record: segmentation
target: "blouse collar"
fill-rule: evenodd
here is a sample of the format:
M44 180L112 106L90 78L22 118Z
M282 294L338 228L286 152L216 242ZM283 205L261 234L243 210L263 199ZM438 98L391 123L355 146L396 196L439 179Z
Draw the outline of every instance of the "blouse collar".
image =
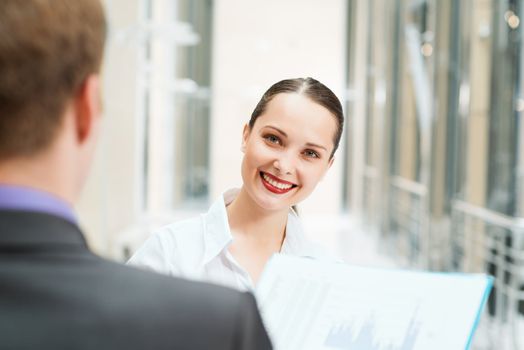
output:
M229 225L226 207L235 199L240 190L238 189L231 189L224 192L211 206L207 213L203 214L204 234L204 256L202 261L202 265L206 265L225 251L233 241L233 237ZM286 229L286 236L283 243L281 253L290 255L317 258L325 255L313 244L306 239L302 225L299 218L294 210L290 208Z

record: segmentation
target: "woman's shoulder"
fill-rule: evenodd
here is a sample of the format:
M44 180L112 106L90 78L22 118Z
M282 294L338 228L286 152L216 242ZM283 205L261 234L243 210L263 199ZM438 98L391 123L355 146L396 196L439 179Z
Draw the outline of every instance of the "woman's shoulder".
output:
M315 242L308 240L306 243L308 247L308 251L310 252L310 257L316 260L327 262L342 262L342 260L333 252L321 243Z
M202 220L201 216L197 216L191 218L178 221L171 223L160 228L153 232L143 244L135 253L128 262L129 265L142 266L160 272L172 275L180 275L191 266L197 263L201 257L204 249L203 238Z
M153 232L149 240L153 240L162 246L162 250L169 252L177 252L177 254L195 254L202 248L203 250L205 232L203 214L197 216L173 222L160 228Z
M212 204L208 211L204 213L170 223L155 230L146 242L144 246L155 246L168 254L176 252L179 255L194 255L204 250L206 236L211 228L223 228L224 223L227 219L223 201L221 198Z
M188 236L195 236L203 233L204 226L203 221L203 214L200 215L172 222L159 228L152 233L162 239L168 240L175 239L184 239Z
M340 258L336 256L336 254L319 242L311 240L309 236L306 233L303 223L293 210L288 216L287 234L285 243L286 245L286 253L290 255L300 256L328 262L341 262Z

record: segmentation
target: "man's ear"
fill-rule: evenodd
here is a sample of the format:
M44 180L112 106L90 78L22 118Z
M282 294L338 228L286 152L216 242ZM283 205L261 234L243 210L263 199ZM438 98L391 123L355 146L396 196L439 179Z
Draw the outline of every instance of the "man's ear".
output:
M241 147L241 151L244 152L246 147L247 141L249 137L251 130L248 124L246 123L244 126L243 130Z
M76 131L78 143L84 143L92 134L94 125L100 116L101 112L101 104L100 79L98 75L89 75L84 81L80 87L75 98Z

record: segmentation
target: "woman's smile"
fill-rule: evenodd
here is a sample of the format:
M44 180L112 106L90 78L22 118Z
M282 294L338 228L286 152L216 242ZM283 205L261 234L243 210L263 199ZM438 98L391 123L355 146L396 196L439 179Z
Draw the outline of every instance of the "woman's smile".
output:
M288 192L297 187L297 185L287 181L281 179L271 174L264 172L260 171L261 180L264 186L270 191L277 194L283 194Z
M308 197L329 167L334 159L330 158L333 147L333 136L336 132L337 124L330 111L305 96L294 93L283 93L275 96L267 105L264 113L260 115L251 129L248 124L244 129L242 143L242 148L244 155L242 166L243 187L253 201L260 207L270 211L280 210L286 213L292 205L296 204Z

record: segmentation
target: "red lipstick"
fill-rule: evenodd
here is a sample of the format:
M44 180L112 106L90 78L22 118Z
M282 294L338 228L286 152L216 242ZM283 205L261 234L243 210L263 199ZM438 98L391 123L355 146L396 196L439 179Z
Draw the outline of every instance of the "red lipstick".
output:
M277 194L282 194L286 193L290 191L296 187L296 185L290 182L283 180L280 179L268 173L262 172L260 172L260 176L262 183L265 187L267 189L271 192ZM281 184L290 185L291 185L291 187L284 189L279 188L273 185L264 179L264 176L266 176L272 180Z

